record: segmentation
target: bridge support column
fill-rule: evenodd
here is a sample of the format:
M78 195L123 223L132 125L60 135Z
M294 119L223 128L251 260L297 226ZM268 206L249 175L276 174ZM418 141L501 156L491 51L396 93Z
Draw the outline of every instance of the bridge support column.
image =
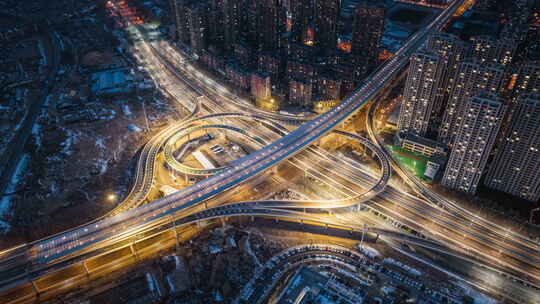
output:
M85 271L87 278L88 280L90 277L90 276L88 268L85 262L83 260L82 265Z
M33 288L36 293L36 294L39 298L40 292L40 291L36 285L34 281L31 280L30 282Z
M177 222L173 221L173 229L175 237L176 250L179 250L180 246L179 241L179 235L177 231L176 223Z
M137 254L133 245L133 244L132 242L129 246L132 254L137 262L138 260L139 262L139 258Z

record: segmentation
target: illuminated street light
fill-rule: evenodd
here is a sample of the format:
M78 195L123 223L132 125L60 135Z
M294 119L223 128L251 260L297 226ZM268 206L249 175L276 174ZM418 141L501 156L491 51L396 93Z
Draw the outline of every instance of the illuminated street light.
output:
M111 193L111 194L108 195L107 198L108 201L112 202L116 201L116 195Z

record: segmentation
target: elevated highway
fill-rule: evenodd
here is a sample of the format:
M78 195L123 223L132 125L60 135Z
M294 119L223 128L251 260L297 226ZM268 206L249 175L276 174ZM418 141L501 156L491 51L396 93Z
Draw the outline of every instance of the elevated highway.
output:
M212 177L194 186L137 209L131 210L121 215L97 221L89 225L82 226L74 230L35 243L23 250L29 259L38 264L43 263L53 263L75 252L88 250L95 244L105 241L111 242L115 238L123 236L127 229L136 230L143 227L153 226L163 222L167 222L167 217L177 214L185 215L202 209L199 203L260 173L283 160L288 159L307 148L310 144L321 136L328 133L347 117L363 106L368 101L373 99L397 73L407 65L408 57L422 42L426 35L431 31L443 25L452 14L452 10L457 8L460 1L457 1L431 24L430 28L416 34L411 39L397 55L372 75L354 94L333 110L309 122L263 149L252 154L238 162L235 166ZM135 195L141 195L136 191ZM267 206L263 208L272 208Z

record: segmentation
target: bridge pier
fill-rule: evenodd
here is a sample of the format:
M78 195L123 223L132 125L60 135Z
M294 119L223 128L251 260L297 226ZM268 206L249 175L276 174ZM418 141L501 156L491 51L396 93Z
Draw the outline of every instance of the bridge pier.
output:
M133 245L133 243L132 243L129 245L130 249L130 250L132 254L137 262L140 260L137 254Z
M89 271L87 266L85 262L83 260L82 265L85 271L87 277L89 280L90 276Z
M40 291L37 286L33 280L30 280L30 282L33 288L36 293L36 294L39 299Z
M179 236L176 226L176 223L173 219L173 230L174 230L176 250L178 251L180 247Z

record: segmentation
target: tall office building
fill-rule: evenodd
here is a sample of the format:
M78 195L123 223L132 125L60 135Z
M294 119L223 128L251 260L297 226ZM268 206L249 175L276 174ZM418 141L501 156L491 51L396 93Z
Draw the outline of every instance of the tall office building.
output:
M382 1L370 0L365 0L359 4L355 14L353 25L351 53L352 52L359 60L356 65L361 68L358 72L360 78L364 76L377 66L379 62L379 54L381 41L381 37L384 31L384 21L386 9Z
M486 180L485 185L493 189L499 190L532 201L537 201L540 197L540 93L521 95L518 99L508 127L505 133L504 140L501 146L498 150L493 163L488 173Z
M458 127L462 124L463 116L463 104L469 101L470 98L483 91L499 92L503 84L505 77L504 67L500 64L483 62L476 60L463 60L458 66L455 78L455 82L449 97L439 131L438 140L441 142L452 146Z
M499 39L489 36L477 36L470 39L472 45L471 50L471 55L476 58L483 62L490 62L499 63L505 65L511 63L513 57L517 47L518 43L512 39L508 39L504 38Z
M426 41L426 49L433 53L440 58L441 62L445 67L442 72L436 95L433 102L433 112L440 115L446 104L450 93L455 81L456 72L459 64L466 57L469 47L469 45L453 34L439 32L429 36Z
M445 68L443 60L439 57L431 53L425 51L421 51L414 54L410 57L410 65L404 90L402 103L399 116L398 127L401 131L409 132L417 135L424 136L427 131L434 114L434 102L437 92L443 71Z
M332 50L337 48L338 24L339 15L340 15L341 0L316 0L315 40L315 44L320 48L326 50Z
M463 118L457 127L455 139L455 144L453 148L442 180L442 184L448 187L461 191L472 194L476 192L478 183L481 177L489 156L494 144L502 122L506 109L504 102L497 94L488 92L483 92L478 95L467 100L463 106Z

